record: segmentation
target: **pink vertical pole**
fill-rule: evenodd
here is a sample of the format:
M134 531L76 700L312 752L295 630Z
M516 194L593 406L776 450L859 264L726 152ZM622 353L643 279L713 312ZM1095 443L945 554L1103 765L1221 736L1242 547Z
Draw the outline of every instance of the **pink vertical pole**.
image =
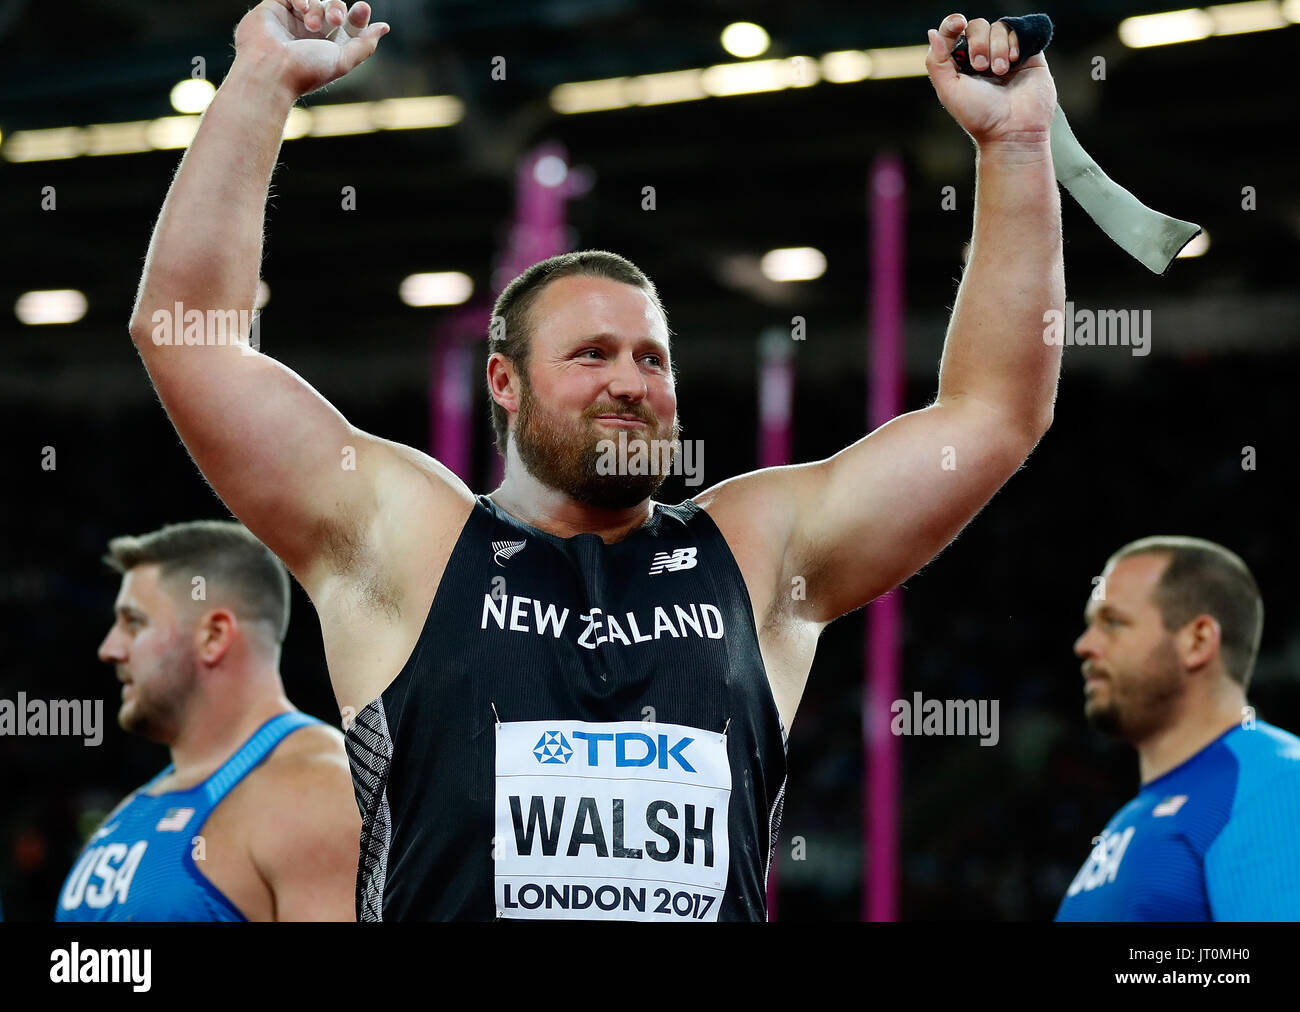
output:
M760 468L780 466L790 463L792 435L792 409L794 378L791 333L780 328L769 328L759 338L759 411L760 419L758 452ZM769 921L777 921L779 873L779 852L774 848L770 856L767 884L767 908Z
M863 921L895 921L898 916L899 741L890 731L891 705L900 692L901 590L896 590L868 605L862 723L864 755L863 826ZM871 283L868 428L874 430L902 412L903 372L905 178L901 161L891 154L877 158L870 175L871 238Z
M509 239L496 260L489 299L479 299L444 320L434 338L430 381L430 446L432 455L468 483L472 482L473 408L473 345L487 336L493 301L506 284L528 266L565 250L568 245L567 200L585 193L592 183L588 173L570 171L564 147L549 141L529 151L520 161L516 176L516 208ZM502 474L502 462L494 450L489 467L489 488L498 485Z
M432 436L432 455L467 483L471 481L471 450L473 442L472 409L472 348L465 339L458 335L435 346L434 374L431 386L433 394L432 415L434 421Z

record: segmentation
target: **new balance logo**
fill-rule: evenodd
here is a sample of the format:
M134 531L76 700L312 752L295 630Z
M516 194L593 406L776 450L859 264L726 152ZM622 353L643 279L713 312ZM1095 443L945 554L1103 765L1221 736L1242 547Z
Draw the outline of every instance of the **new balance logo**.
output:
M655 575L667 571L678 571L693 568L697 565L697 547L689 547L675 550L671 553L661 552L655 554L648 575Z
M504 566L507 561L522 550L526 545L526 540L518 541L492 541L491 545L494 551L494 559L499 566Z

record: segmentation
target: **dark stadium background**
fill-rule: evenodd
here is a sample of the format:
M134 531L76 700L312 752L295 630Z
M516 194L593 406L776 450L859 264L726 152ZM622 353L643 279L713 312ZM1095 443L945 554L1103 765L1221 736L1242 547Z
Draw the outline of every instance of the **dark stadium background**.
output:
M555 138L595 177L592 192L570 204L573 246L624 253L657 282L673 326L684 436L704 440L705 487L757 466L756 335L804 315L808 338L796 344L794 462L825 457L865 433L868 287L867 171L876 155L898 152L907 170L907 406L928 404L972 218L973 150L922 76L570 116L551 113L545 98L555 84L726 62L717 34L734 19L762 23L778 56L918 43L952 8L921 4L594 0L375 0L376 17L394 25L371 69L306 103L454 93L467 104L464 121L448 128L286 142L268 215L263 348L302 374L361 428L427 449L430 336L448 309L410 309L397 299L398 281L416 270L464 270L483 295L512 212L514 161L534 143ZM1155 207L1206 226L1212 247L1158 279L1119 250L1063 195L1067 287L1076 307L1153 310L1152 354L1135 358L1127 348L1067 348L1055 424L1027 464L951 547L904 586L903 696L1000 700L1000 740L910 737L902 739L901 915L905 919L1046 920L1107 817L1137 789L1134 753L1086 729L1074 642L1093 576L1118 545L1149 533L1188 533L1219 541L1243 555L1261 584L1266 610L1263 650L1250 694L1261 718L1300 731L1294 489L1300 424L1296 51L1300 27L1127 51L1114 31L1122 17L1168 9L1098 0L1088 5L1047 6L1058 31L1048 57L1076 134L1106 171ZM214 83L224 75L242 2L0 2L0 200L5 240L0 246L0 429L5 436L0 697L104 699L105 742L94 750L73 739L0 737L0 901L9 920L46 920L90 821L167 762L165 749L124 735L115 724L117 685L94 651L107 628L118 581L98 561L110 536L226 513L189 460L151 388L125 331L145 248L179 151L22 163L3 160L14 130L169 116L167 92L202 54ZM778 911L780 920L857 919L861 892L863 611L827 629L792 733ZM826 252L828 271L777 305L725 281L725 258L804 244ZM315 615L298 587L282 672L291 700L337 724ZM11 308L22 291L69 287L86 292L90 312L75 326L22 327ZM475 363L476 491L486 491L490 442L480 345ZM695 492L673 478L657 498L675 503ZM963 8L970 18L1044 8ZM338 192L356 186L357 211L341 211ZM58 210L39 209L44 186L57 187ZM640 209L644 185L657 187L657 211ZM957 187L957 210L939 208L944 185ZM507 80L490 79L494 55L507 57ZM1105 82L1089 77L1094 56L1108 58ZM41 470L42 447L57 448L57 470ZM1242 187L1256 187L1258 210L1242 210ZM806 860L790 860L792 838L803 837Z

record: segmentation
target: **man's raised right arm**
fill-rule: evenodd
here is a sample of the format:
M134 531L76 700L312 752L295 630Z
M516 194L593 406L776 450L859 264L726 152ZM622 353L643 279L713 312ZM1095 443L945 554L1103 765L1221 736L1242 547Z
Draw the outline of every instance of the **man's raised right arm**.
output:
M390 471L410 468L410 455L358 430L296 373L242 343L220 343L204 328L205 344L184 343L185 315L197 310L205 322L233 311L251 313L258 283L266 196L288 115L297 98L342 76L372 54L387 25L369 25L370 7L360 2L346 13L340 0L266 0L247 14L236 31L236 59L206 113L172 183L152 238L130 330L168 414L201 471L232 512L288 565L310 592L336 554L362 537L380 508L380 489ZM346 285L346 278L331 278L329 257L303 268L320 273L325 291ZM159 343L164 325L170 325L173 343ZM331 42L322 37L340 25L341 15L347 18Z

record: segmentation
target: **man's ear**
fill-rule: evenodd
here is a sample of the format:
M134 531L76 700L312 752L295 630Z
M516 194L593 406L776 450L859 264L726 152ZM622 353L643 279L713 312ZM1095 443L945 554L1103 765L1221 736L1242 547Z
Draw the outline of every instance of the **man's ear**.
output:
M1221 656L1221 627L1217 620L1208 614L1202 614L1185 625L1179 632L1176 640L1179 653L1185 667L1191 671L1199 671Z
M213 666L220 662L233 643L239 627L237 619L228 608L216 608L204 613L197 626L195 634L197 655L203 663Z
M487 364L487 375L490 394L496 402L509 412L519 412L519 378L514 363L501 352L494 352L489 357Z

